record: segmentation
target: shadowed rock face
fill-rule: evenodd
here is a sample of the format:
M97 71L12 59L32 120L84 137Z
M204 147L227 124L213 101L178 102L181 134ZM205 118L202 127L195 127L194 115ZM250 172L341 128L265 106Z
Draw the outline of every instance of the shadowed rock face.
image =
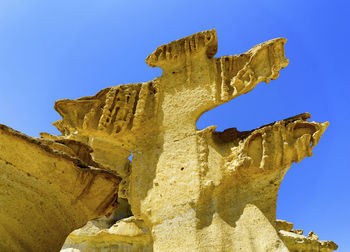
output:
M277 78L280 70L289 65L283 50L287 39L279 38L262 43L243 54L216 58L217 40L215 29L195 34L159 47L145 61L152 67L162 67L163 75L149 82L116 86L104 89L95 95L74 100L58 100L54 106L63 119L53 124L62 132L62 136L53 136L43 132L41 141L57 150L64 148L89 165L100 164L118 173L122 179L118 196L127 202L124 210L118 209L109 217L89 222L86 226L73 232L66 240L63 251L69 251L74 248L83 251L117 250L132 251L286 251L311 251L316 248L320 251L332 251L338 247L333 243L318 241L313 234L304 238L300 246L292 230L282 230L280 222L276 227L276 202L280 183L293 162L299 162L305 157L312 156L312 151L329 123L307 122L310 115L306 113L267 125L251 131L240 132L233 128L217 133L214 126L201 130L196 129L196 122L203 113L252 90L260 82L268 82ZM128 159L132 150L133 156L132 163ZM124 216L129 218L120 219L114 216ZM102 193L97 186L98 196ZM130 217L130 210L134 216Z
M62 246L67 235L72 231L84 225L89 220L103 216L112 211L116 206L117 195L120 178L113 172L99 168L89 155L91 148L75 141L51 141L29 137L0 124L0 236L0 251L58 251Z

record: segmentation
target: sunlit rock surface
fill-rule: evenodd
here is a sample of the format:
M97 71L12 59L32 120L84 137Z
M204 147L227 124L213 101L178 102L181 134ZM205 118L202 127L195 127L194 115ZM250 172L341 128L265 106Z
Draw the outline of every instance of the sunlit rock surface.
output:
M150 231L154 251L286 251L297 248L275 227L277 193L283 177L293 162L299 162L305 157L312 156L312 150L327 127L328 123L307 122L310 115L306 113L267 125L251 131L240 132L233 128L217 133L214 126L198 131L195 122L203 113L238 96L249 92L260 82L268 82L278 77L280 70L289 64L284 54L285 39L281 38L271 40L256 46L244 54L214 58L218 47L215 29L195 34L159 47L145 61L152 67L162 67L162 76L146 83L123 85L104 89L94 96L71 100L56 101L55 107L63 119L55 123L65 138L83 141L94 149L94 159L119 172L123 178L120 195L129 201L133 215L138 219L142 219ZM73 243L70 235L67 241L79 249L79 242ZM298 249L308 251L309 247L301 245ZM128 159L131 150L133 154L132 164ZM115 150L115 154L109 155L111 149Z
M301 231L293 230L291 223L276 220L276 203L280 183L293 162L299 163L303 158L312 156L312 149L316 146L329 123L309 122L310 114L306 113L269 124L253 130L241 132L234 128L219 132L212 126L202 130L196 129L196 122L203 113L252 90L260 82L268 83L278 77L279 71L289 64L283 52L286 39L278 38L260 44L243 54L216 58L217 39L215 30L201 32L159 47L145 60L149 66L162 68L163 75L149 82L115 86L104 89L95 95L73 100L64 99L56 102L55 107L63 119L53 124L62 132L61 137L42 132L40 141L47 143L61 143L77 154L78 143L85 147L84 151L78 151L80 159L92 166L97 163L121 177L118 196L119 208L102 218L89 221L85 226L72 232L67 238L61 251L304 251L332 251L338 247L333 242L319 241L317 235L311 231L308 237L302 235ZM132 162L128 159L133 153Z
M91 148L79 142L68 140L57 141L40 139L29 137L6 126L0 124L0 251L58 251L62 246L67 235L74 230L84 225L89 220L106 215L116 207L117 196L120 179L115 173L102 168L90 158Z

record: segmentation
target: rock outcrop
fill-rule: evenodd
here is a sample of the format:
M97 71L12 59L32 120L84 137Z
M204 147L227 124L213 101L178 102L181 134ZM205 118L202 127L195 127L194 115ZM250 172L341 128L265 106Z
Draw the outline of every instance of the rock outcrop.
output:
M241 132L234 128L219 132L212 126L202 130L196 129L196 121L205 112L253 90L258 83L277 79L280 70L289 65L284 53L285 38L278 38L260 44L243 54L216 58L217 38L215 30L198 33L159 47L145 60L149 66L162 68L163 75L149 82L115 86L101 90L95 95L72 100L64 99L56 102L55 108L63 119L53 124L61 131L62 135L58 137L42 132L40 141L51 150L69 153L89 166L100 166L120 176L119 199L121 207L108 216L90 221L83 228L76 230L68 236L62 250L66 251L290 251L331 251L337 248L336 243L319 241L317 235L312 232L306 237L291 228L293 224L276 220L276 203L280 183L293 162L299 163L303 158L312 156L312 149L316 146L329 123L309 122L310 114L306 113L272 123L250 131ZM107 183L102 178L94 190L86 190L97 197L83 202L95 211L89 215L85 210L71 211L76 219L80 211L83 218L79 224L102 214L115 199L117 181ZM71 198L82 198L67 186L66 191L72 193ZM47 158L47 163L56 164L55 157ZM96 205L103 205L103 211L97 211ZM103 194L107 197L97 204ZM87 174L97 172L90 168ZM69 174L74 180L77 174ZM52 182L60 184L57 178Z
M90 158L91 148L79 142L71 140L46 140L29 137L6 126L0 124L0 251L58 251L62 246L68 234L74 230L83 226L89 220L104 216L113 210L117 205L117 196L120 179L114 172L102 168Z
M310 115L306 113L267 125L252 131L240 132L234 128L217 133L214 126L201 130L196 129L196 122L203 113L238 96L249 92L260 82L268 82L278 77L280 70L288 65L284 52L285 39L281 38L271 40L256 46L244 54L214 58L218 47L215 29L195 34L159 47L145 61L150 67L162 67L162 76L146 83L122 85L105 89L94 96L71 100L56 101L55 107L63 119L55 123L65 138L82 141L94 149L94 159L119 172L123 178L120 195L128 200L135 217L143 220L150 231L154 251L287 251L288 247L275 227L277 193L283 177L293 162L299 162L305 157L312 156L312 150L329 124L308 122ZM116 149L115 159L105 158L110 148ZM131 150L133 154L132 164L127 160Z
M292 223L281 220L276 220L276 228L279 233L279 235L290 251L295 252L300 252L298 251L307 252L312 252L316 251L323 252L328 252L336 250L338 247L334 242L330 241L320 241L317 235L312 231L310 231L307 237L303 235L303 230L294 230Z

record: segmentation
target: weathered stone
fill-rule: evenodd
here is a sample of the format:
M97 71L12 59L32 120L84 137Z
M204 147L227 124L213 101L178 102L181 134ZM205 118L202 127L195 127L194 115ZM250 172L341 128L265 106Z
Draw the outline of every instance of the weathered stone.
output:
M292 229L290 232L300 235L303 235L304 231L305 230L299 229L294 229L296 230Z
M88 220L103 216L112 211L116 204L118 185L121 179L112 172L102 169L89 157L90 147L86 146L81 143L72 141L50 141L29 137L0 124L0 235L0 251L58 251L62 246L67 235L72 231L84 225Z
M162 68L163 75L149 82L116 86L104 89L95 95L74 100L63 99L56 102L55 107L63 119L53 124L63 133L59 136L41 133L42 140L35 139L36 144L27 153L35 153L29 158L24 150L15 148L17 140L7 140L2 146L12 146L12 150L5 150L3 155L12 157L6 161L25 170L29 164L37 168L39 174L43 161L49 168L40 179L52 181L54 191L47 192L62 200L79 198L80 208L60 203L70 211L68 218L64 212L51 225L55 226L66 218L80 227L88 220L104 215L116 198L116 189L119 190L121 208L105 217L89 221L86 226L71 233L63 247L64 251L273 251L330 251L337 248L334 243L319 241L312 232L309 237L296 234L291 223L276 220L276 203L280 183L293 162L297 163L310 156L329 123L309 122L310 114L305 113L266 125L250 131L239 132L235 127L219 133L214 125L200 131L196 127L196 122L203 113L252 90L261 82L268 83L278 77L279 71L289 64L283 52L286 39L278 38L265 42L240 55L215 58L217 47L217 39L215 30L201 32L159 47L145 60L149 66ZM52 180L50 171L57 172L52 166L60 164L56 155L48 157L46 153L66 153L69 161L79 160L80 167L69 167L66 176L55 176ZM106 178L98 180L99 171L86 166L107 167L109 176L115 178L110 181ZM82 197L75 190L71 182L77 180L82 188L97 185ZM61 239L75 225L61 224L65 229L50 230ZM85 180L77 175L82 170L97 177ZM16 157L18 150L27 162L17 163ZM45 146L45 153L32 151L39 146ZM118 180L112 172L122 177L121 185L118 189ZM57 245L48 244L47 248L56 249ZM39 221L32 226L38 229ZM128 159L132 152L132 163ZM97 180L101 183L88 183ZM38 213L32 210L31 216Z
M334 242L330 241L320 241L314 237L308 237L292 232L288 232L280 229L279 234L281 238L291 252L313 252L317 251L322 252L328 252L336 250L338 247Z
M276 228L279 232L279 230L284 230L290 232L293 228L293 224L289 222L282 220L276 220Z
M145 251L153 251L152 244L152 239L148 229L142 221L133 217L128 218L124 219L117 222L109 228L103 227L102 228L96 225L92 222L88 222L86 226L71 233L67 239L61 251L67 252L74 251Z
M310 239L319 240L319 237L312 231L311 230L308 234L308 236Z
M240 55L215 58L217 40L215 29L195 34L159 47L145 61L152 67L162 67L162 76L146 83L122 85L104 89L94 96L71 100L56 101L55 107L63 119L54 124L63 134L63 138L80 140L97 150L93 155L95 159L122 174L123 196L127 198L136 217L143 220L151 232L154 251L287 251L288 249L275 228L277 193L283 177L293 162L299 162L305 157L312 155L312 150L329 124L305 121L311 116L306 113L267 125L251 131L240 132L234 128L219 132L215 131L215 125L199 131L196 127L196 122L203 113L238 96L249 92L260 82L278 78L279 71L289 63L284 54L285 39L279 38L265 42ZM108 158L104 161L110 150L112 145L115 159ZM131 150L133 154L131 166L127 160Z

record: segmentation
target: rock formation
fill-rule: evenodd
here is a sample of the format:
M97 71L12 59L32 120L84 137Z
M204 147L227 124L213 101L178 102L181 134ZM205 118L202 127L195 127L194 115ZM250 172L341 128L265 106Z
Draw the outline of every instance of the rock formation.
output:
M72 140L49 140L32 138L13 130L6 126L0 124L0 251L59 251L69 233L85 224L89 220L104 216L113 210L116 206L118 187L120 179L114 172L104 169L91 159L91 148L79 142Z
M54 106L63 119L53 124L62 132L62 136L54 136L43 132L39 141L50 149L58 150L57 144L69 147L77 157L92 166L99 164L111 177L114 171L122 180L119 187L119 202L121 207L108 216L88 222L86 226L71 233L63 246L62 251L262 251L332 251L338 247L332 242L319 241L313 231L307 238L291 228L292 224L276 220L276 203L279 186L285 174L293 162L299 162L305 157L311 156L314 147L329 124L306 121L311 116L306 113L266 125L254 130L241 132L234 128L219 132L212 126L202 130L196 129L196 122L203 113L252 90L260 82L268 82L278 77L280 70L288 65L284 52L285 39L281 38L270 40L254 47L245 54L215 58L217 47L217 39L215 30L198 33L159 47L145 60L149 66L162 68L163 75L149 82L116 86L104 89L95 95L74 100L58 100ZM106 195L104 209L110 206L112 192L107 192L107 183L88 191L96 197L95 203L90 196L86 204L97 208L99 196ZM100 214L90 215L83 220L97 218ZM85 149L77 154L80 144ZM46 162L55 164L54 157ZM118 185L117 179L109 184L110 185ZM72 219L81 217L74 213ZM133 153L132 163L128 158ZM52 182L59 184L56 177Z

